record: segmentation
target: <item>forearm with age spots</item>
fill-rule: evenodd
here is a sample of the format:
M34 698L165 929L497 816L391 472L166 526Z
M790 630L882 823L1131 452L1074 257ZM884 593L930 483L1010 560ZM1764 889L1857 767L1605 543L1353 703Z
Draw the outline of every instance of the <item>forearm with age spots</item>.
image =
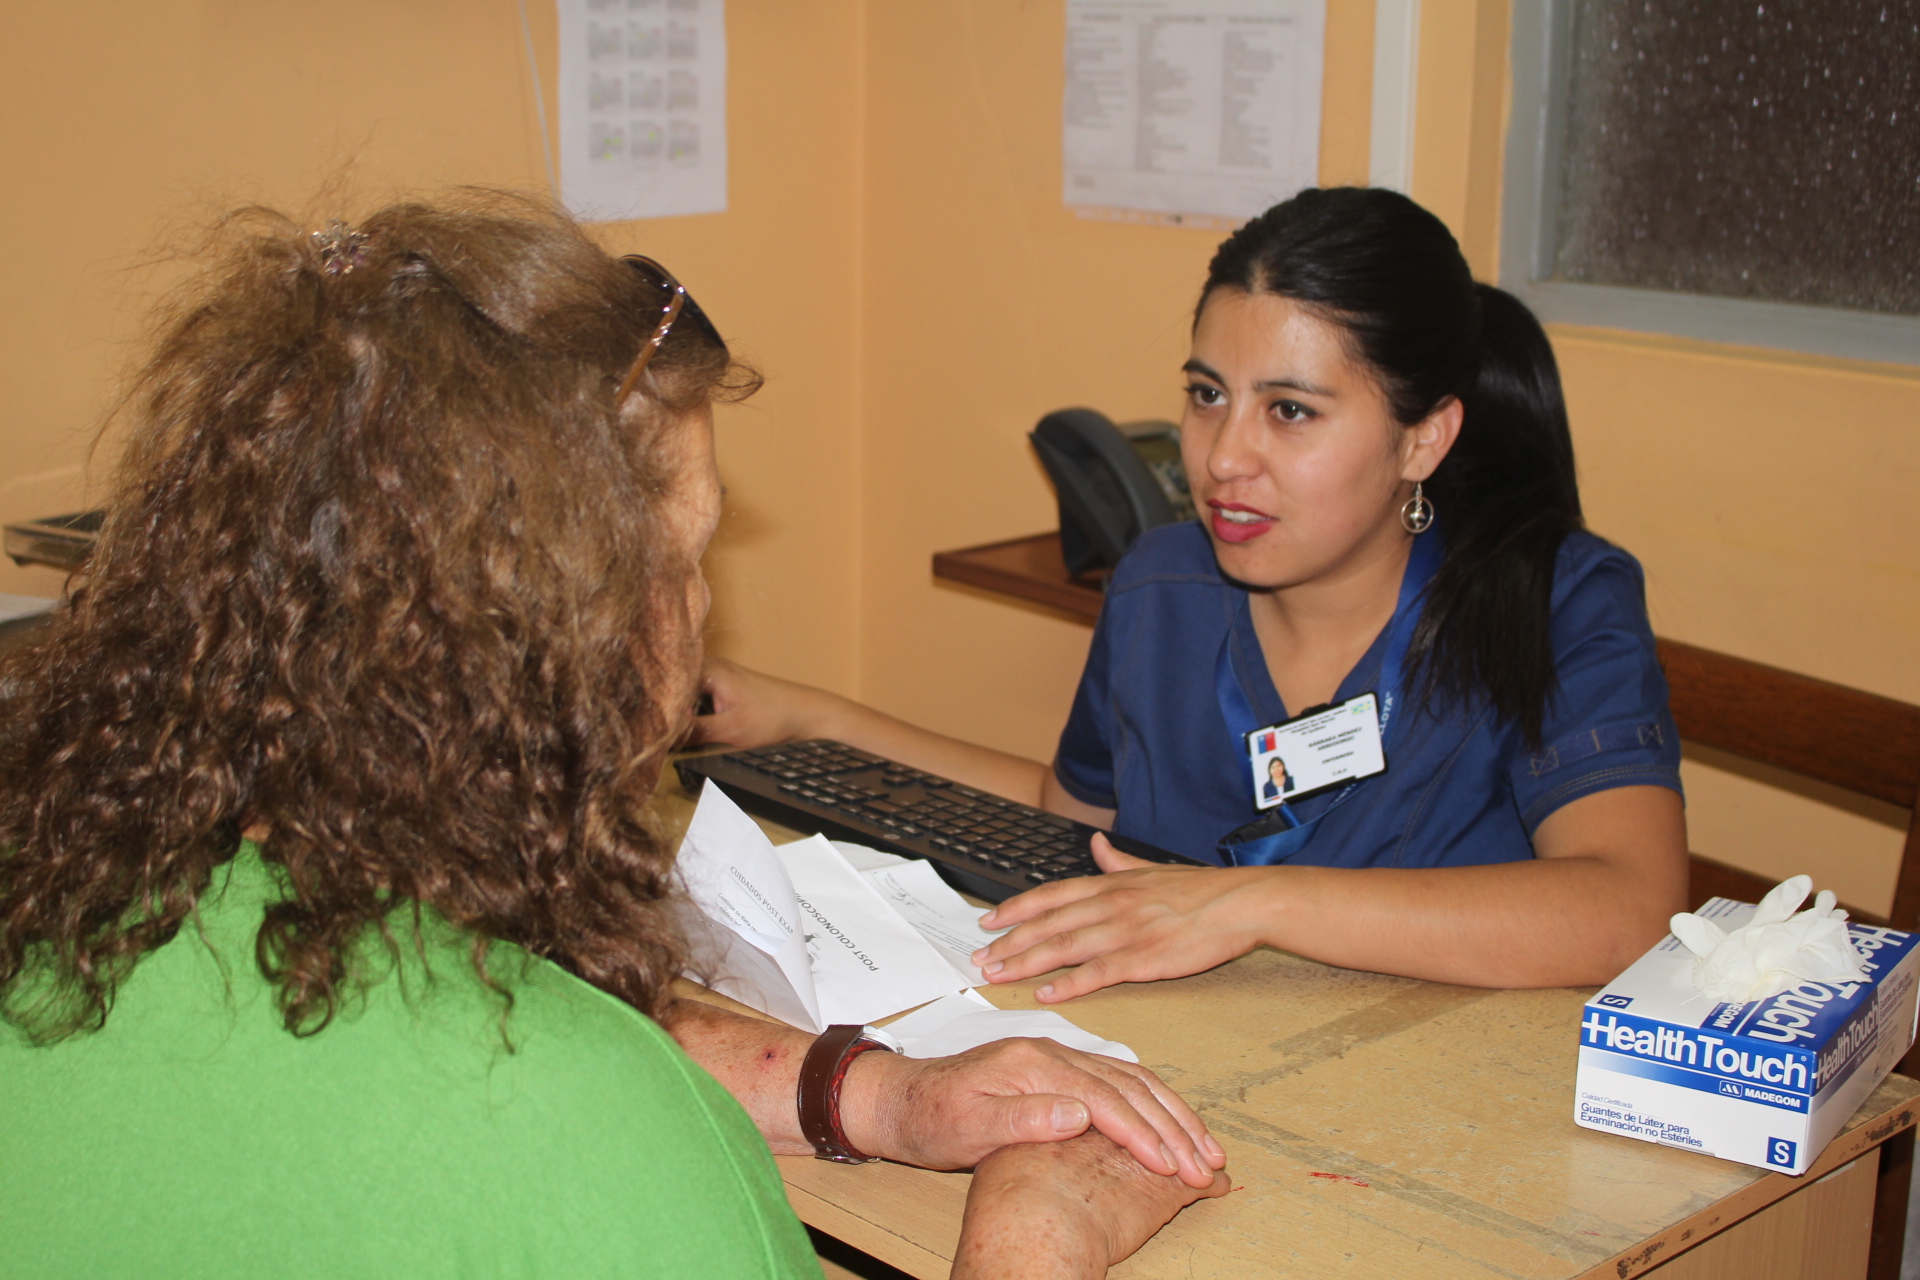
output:
M670 1009L665 1023L669 1032L694 1061L714 1077L739 1101L776 1154L806 1154L812 1150L800 1133L795 1103L795 1092L799 1071L813 1037L792 1027L737 1015L696 1000L681 999Z
M792 1027L732 1013L697 1000L680 999L667 1016L666 1027L681 1047L739 1101L776 1155L807 1155L814 1151L800 1131L795 1093L801 1066L815 1037ZM852 1063L841 1093L842 1127L858 1150L876 1155L888 1154L889 1144L881 1128L884 1109L879 1103L889 1076L905 1062L891 1053L864 1053Z

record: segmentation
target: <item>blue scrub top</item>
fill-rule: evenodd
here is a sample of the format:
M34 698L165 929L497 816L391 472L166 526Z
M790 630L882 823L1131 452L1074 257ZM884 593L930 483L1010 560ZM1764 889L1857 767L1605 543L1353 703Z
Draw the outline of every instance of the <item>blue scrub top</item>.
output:
M1424 711L1416 698L1388 732L1388 772L1363 782L1337 807L1335 790L1292 804L1302 822L1327 814L1293 864L1346 867L1435 867L1519 861L1534 856L1530 835L1549 814L1577 798L1611 788L1652 784L1680 791L1680 749L1645 607L1643 575L1634 557L1593 535L1576 531L1562 544L1555 570L1550 633L1560 687L1544 718L1541 749L1529 750L1517 726L1499 721L1483 698ZM1192 522L1151 530L1125 556L1112 579L1054 769L1064 789L1087 804L1117 810L1116 832L1206 861L1220 862L1216 841L1258 816L1244 743L1226 727L1214 685L1217 656L1225 638L1240 687L1263 724L1288 719L1254 632L1248 591L1221 576L1205 529ZM1375 689L1385 648L1383 632L1338 688L1337 702Z

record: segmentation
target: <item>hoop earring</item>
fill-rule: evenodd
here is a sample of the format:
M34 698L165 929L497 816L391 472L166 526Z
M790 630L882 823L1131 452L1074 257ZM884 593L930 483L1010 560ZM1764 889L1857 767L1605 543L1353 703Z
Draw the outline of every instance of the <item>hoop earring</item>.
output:
M1400 510L1400 520L1404 528L1411 534L1418 536L1431 527L1435 516L1435 507L1424 495L1422 482L1416 482L1413 496L1404 503Z

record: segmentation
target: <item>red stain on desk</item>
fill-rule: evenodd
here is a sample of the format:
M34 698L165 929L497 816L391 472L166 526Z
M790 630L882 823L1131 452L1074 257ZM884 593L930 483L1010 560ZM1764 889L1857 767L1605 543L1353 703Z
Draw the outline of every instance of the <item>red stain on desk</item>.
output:
M1313 1171L1308 1176L1315 1178L1342 1182L1364 1188L1371 1187L1367 1181L1354 1176L1336 1173Z

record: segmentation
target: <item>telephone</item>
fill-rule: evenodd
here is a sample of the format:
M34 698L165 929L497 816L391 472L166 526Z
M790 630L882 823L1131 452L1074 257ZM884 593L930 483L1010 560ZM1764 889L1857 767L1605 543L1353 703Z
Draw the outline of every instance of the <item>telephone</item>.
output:
M1143 532L1195 516L1180 455L1178 426L1170 422L1151 420L1117 426L1097 410L1070 407L1044 416L1029 437L1057 492L1062 550L1068 572L1078 577L1093 568L1112 567Z

